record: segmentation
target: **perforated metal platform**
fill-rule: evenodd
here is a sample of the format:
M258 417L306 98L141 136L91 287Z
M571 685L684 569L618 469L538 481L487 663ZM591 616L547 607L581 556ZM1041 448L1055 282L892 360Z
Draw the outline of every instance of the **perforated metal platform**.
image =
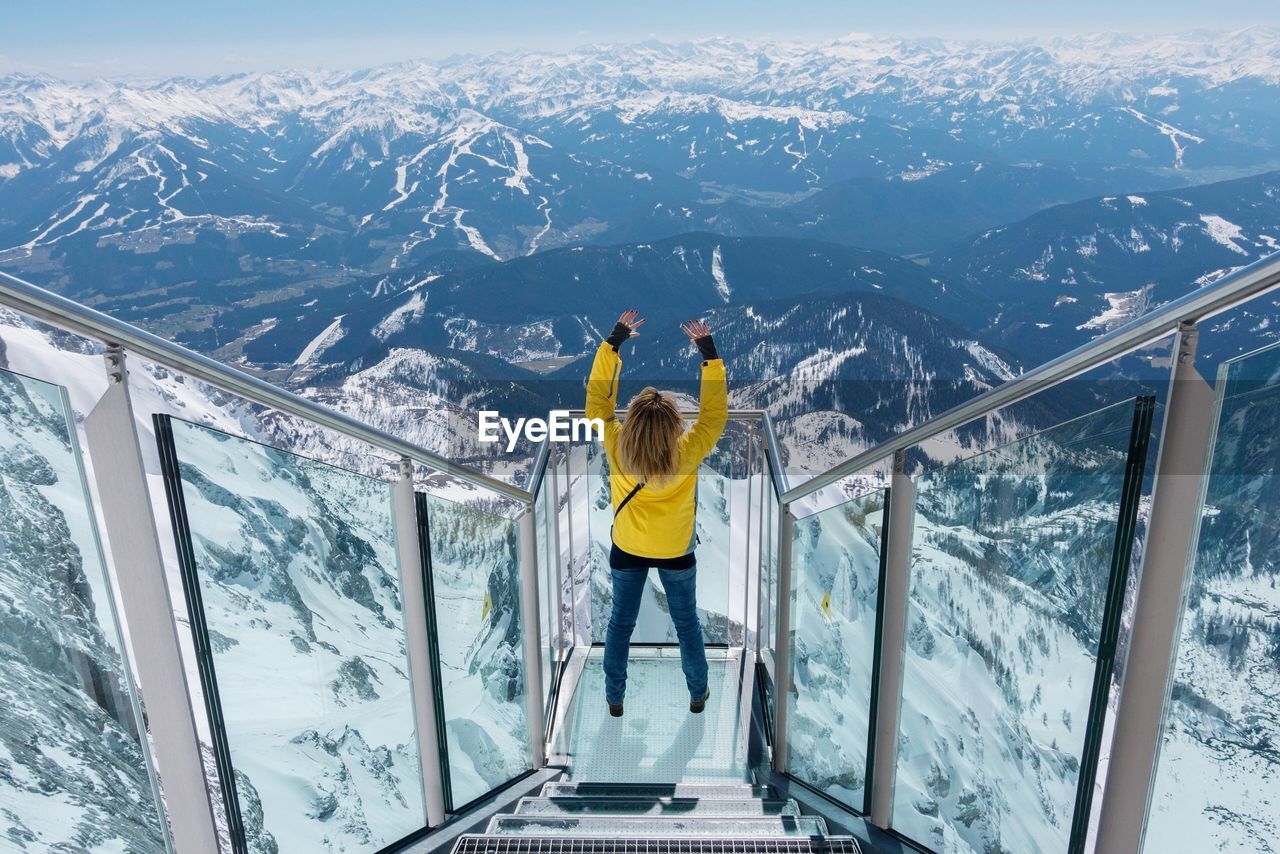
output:
M567 766L571 781L626 781L630 783L749 783L747 747L739 660L709 651L710 698L703 713L691 714L678 652L634 649L629 668L624 717L610 717L605 701L602 651L596 648L584 664L583 672L552 753Z

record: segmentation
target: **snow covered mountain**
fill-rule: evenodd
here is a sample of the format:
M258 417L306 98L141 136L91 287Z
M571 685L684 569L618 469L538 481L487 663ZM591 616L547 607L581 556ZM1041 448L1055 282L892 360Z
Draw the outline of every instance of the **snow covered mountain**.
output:
M987 322L975 326L983 334L1019 353L1061 353L1280 249L1280 173L1272 172L1235 180L1160 192L1107 196L1049 208L1018 222L995 228L933 257L936 274L964 283L990 300ZM1210 364L1255 348L1279 333L1269 327L1278 313L1274 303L1261 303L1244 309L1254 323L1236 323L1234 330L1217 330L1218 322L1212 320L1201 351Z
M1012 44L853 36L821 43L706 41L586 47L560 54L525 52L393 65L347 72L281 72L143 82L68 82L16 74L0 80L0 265L123 317L432 442L453 443L439 393L421 398L420 419L378 410L379 394L407 401L432 384L462 407L483 398L485 381L527 390L535 372L548 383L570 379L554 370L589 349L621 301L643 292L662 310L691 313L830 290L877 288L975 331L966 337L1037 362L1203 276L1256 256L1274 237L1274 192L1265 176L1235 187L1178 190L1194 212L1159 191L1232 171L1257 172L1274 163L1280 100L1280 32L1255 30L1151 37L1105 35ZM1047 245L1088 246L1101 235L1099 252L1068 268L1038 270ZM1092 277L1079 294L1031 288L1025 318L1016 316L1027 270L1057 282ZM901 254L931 252L928 268L857 250L770 242L777 237L807 238ZM1147 263L1163 250L1178 260L1156 295ZM1109 246L1136 230L1155 251ZM557 394L521 391L512 399L533 408ZM781 377L795 365L760 356ZM1109 209L1132 196L1150 204Z
M1280 95L1280 33L1256 28L1232 33L1150 37L1086 36L1035 43L964 43L855 36L813 44L723 41L590 47L562 54L518 53L395 65L349 72L275 72L149 82L68 82L17 74L0 80L0 260L78 295L163 288L192 279L226 286L252 279L257 291L337 275L347 266L375 272L417 263L447 248L503 259L612 234L625 239L630 224L666 219L661 236L696 227L717 229L716 206L731 198L758 207L856 179L929 183L955 166L986 180L979 169L1072 167L1073 179L1026 182L1027 197L1000 207L1007 220L1041 206L1097 193L1097 182L1124 169L1130 191L1168 186L1165 174L1223 167L1256 171L1276 162ZM814 236L866 233L829 221ZM967 226L973 231L995 224L980 214ZM725 207L726 231L743 217Z
M336 364L396 347L448 347L525 365L583 354L611 328L619 306L641 299L654 325L672 325L709 308L762 299L797 298L809 293L836 292L885 293L945 315L961 315L972 305L971 295L930 274L925 267L879 252L805 240L769 238L726 238L699 232L647 243L549 250L530 257L444 274L415 269L360 284L361 293L375 296L349 300L340 319L296 299L240 309L237 325L270 326L244 345L243 355L259 366Z
M251 322L271 328L245 346L244 354L253 363L281 373L308 395L459 458L488 466L493 454L475 443L474 409L495 407L510 415L535 415L554 407L581 407L587 357L616 317L615 307L643 293L649 319L645 334L626 346L622 400L646 384L695 392L696 360L677 323L690 316L706 316L717 330L718 347L732 366L735 405L770 408L779 420L786 445L796 444L795 466L818 471L861 447L1007 379L1019 370L1016 360L987 348L978 337L941 315L965 314L981 301L931 274L927 268L881 253L795 239L737 239L695 234L647 244L553 250L526 258L435 277L410 272L379 280L386 293L333 320L297 308L297 301L256 307ZM304 360L296 357L298 341L307 338Z
M475 442L475 408L520 415L581 404L585 359L622 307L640 303L651 322L626 352L623 398L644 382L689 391L698 363L674 323L705 315L730 366L734 404L771 408L792 470L813 472L1279 247L1280 32L1258 30L1147 38L1112 35L994 45L854 36L816 45L714 40L460 58L347 72L287 72L135 83L0 77L0 264L450 456L516 478L527 461L496 458ZM197 532L219 667L290 691L310 687L314 725L289 728L255 717L250 686L224 679L247 834L258 851L295 838L317 850L381 844L421 820L384 490L311 461L258 447L254 467L194 426L186 475L206 529ZM910 633L914 691L905 695L900 827L943 850L1060 849L1079 764L1082 681L1091 671L1105 537L1114 515L1113 484L1035 467L1020 457L985 481L961 472L923 495ZM475 508L439 501L433 522L447 538L431 569L444 625L447 737L458 803L525 767L511 525ZM1248 761L1267 774L1266 744L1214 746L1215 733L1250 731L1258 705L1244 686L1215 709L1200 664L1265 666L1272 658L1274 610L1264 598L1230 608L1211 601L1188 631L1174 753ZM810 651L801 685L834 709L839 688L868 675L865 620L851 632L826 620L868 613L878 507L836 516L804 587L810 617L799 648ZM0 742L31 775L17 789L57 775L69 790L93 781L66 768L120 764L133 809L145 801L145 770L130 751L128 714L116 690L88 711L124 746L113 758L66 739L57 769L16 743ZM139 371L140 411L183 409L193 421L238 431L242 407L228 399L203 400L167 371ZM370 453L289 418L252 415L241 433L319 459ZM1229 496L1216 495L1209 550L1238 566L1275 540L1271 527L1247 530ZM942 452L964 455L1002 437L1058 421L1060 400L992 419ZM1205 338L1210 363L1275 335L1277 313L1264 307ZM108 638L88 624L67 642L37 633L53 658L118 672ZM11 556L49 500L47 482L6 493L21 509L0 541L0 559ZM860 791L858 744L843 740L816 777L845 798ZM707 542L723 541L738 485L723 480L702 494ZM729 583L707 569L706 625L717 639L734 633ZM22 444L47 446L58 431L45 415L12 431L9 463L42 472ZM595 543L608 531L598 466L583 455ZM1051 462L1106 468L1118 456L1047 449ZM1197 592L1240 594L1241 579L1227 571L1198 579ZM840 722L816 716L796 733L816 745ZM645 630L665 639L659 598L648 597ZM0 341L30 342L29 327L6 316ZM72 598L86 612L103 604L72 578ZM276 686L270 670L287 667L315 679ZM605 603L598 573L585 589L598 619ZM102 377L97 355L84 352L79 376ZM64 371L27 347L23 364ZM385 474L384 460L354 460L351 467ZM275 697L280 707L312 708L297 694ZM146 822L117 831L125 850ZM984 488L999 512L977 518ZM245 652L280 647L270 663Z

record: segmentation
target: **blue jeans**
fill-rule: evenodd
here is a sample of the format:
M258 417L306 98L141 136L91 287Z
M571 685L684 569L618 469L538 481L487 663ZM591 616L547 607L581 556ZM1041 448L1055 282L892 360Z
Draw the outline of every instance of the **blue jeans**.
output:
M696 606L696 567L685 570L658 569L659 577L667 597L668 607L679 641L683 671L692 701L700 701L705 697L708 681L708 668L702 631ZM613 604L606 636L604 663L606 698L609 703L622 703L625 692L630 641L634 630L648 573L642 570L614 570L612 574Z

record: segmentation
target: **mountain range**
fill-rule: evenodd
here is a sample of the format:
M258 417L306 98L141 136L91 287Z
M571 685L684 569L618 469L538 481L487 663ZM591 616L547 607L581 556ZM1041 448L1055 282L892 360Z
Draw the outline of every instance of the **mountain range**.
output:
M834 351L840 382L881 382L890 392L869 412L843 413L873 428L860 442L938 411L901 380L928 377L971 393L1277 248L1280 90L1280 31L1256 28L1226 33L1141 36L1111 34L985 43L854 35L819 43L729 40L592 46L562 53L516 52L343 71L284 71L150 81L66 81L22 74L0 78L0 267L373 420L407 427L420 439L469 455L464 413L480 403L530 410L578 403L582 357L625 305L639 304L654 320L635 352L638 374L673 380L689 368L648 348L683 343L657 334L684 317L712 312L723 324L741 400L767 405L772 394L797 416L811 393L860 411L861 401L786 382L812 353L800 337L816 334L807 303L841 317L876 318L930 356L912 368L884 350L851 360ZM854 330L832 327L831 342L862 347ZM1230 334L1219 348L1225 356L1249 343ZM844 443L813 458L835 460L853 449Z

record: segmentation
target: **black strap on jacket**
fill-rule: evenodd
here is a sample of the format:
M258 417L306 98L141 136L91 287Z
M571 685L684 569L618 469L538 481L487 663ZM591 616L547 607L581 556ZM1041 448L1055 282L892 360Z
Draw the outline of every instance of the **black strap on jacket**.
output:
M624 498L617 508L614 513L615 519L622 511L625 507L644 486L644 482L639 482Z

